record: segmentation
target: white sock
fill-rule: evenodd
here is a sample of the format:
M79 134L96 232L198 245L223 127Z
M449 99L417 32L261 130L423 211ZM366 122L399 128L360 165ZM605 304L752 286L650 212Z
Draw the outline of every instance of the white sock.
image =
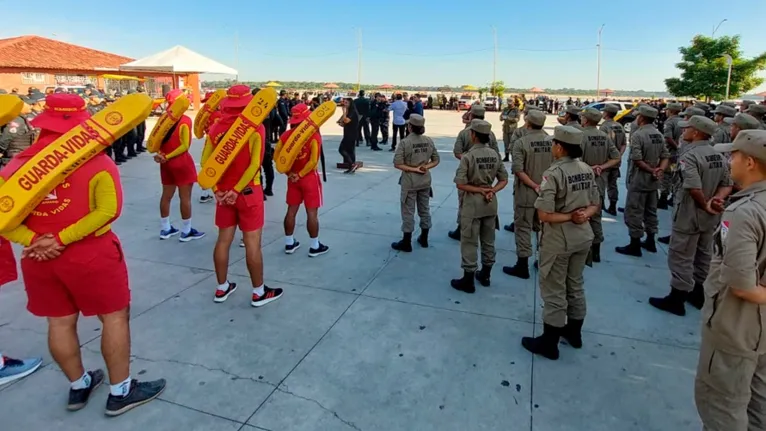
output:
M161 218L161 230L163 231L167 231L171 229L170 217L165 217L163 218Z
M317 249L318 249L320 245L319 239L318 237L316 238L311 238L311 248L316 250Z
M182 220L182 228L181 230L182 234L188 234L191 230L192 226L191 219L191 218L186 220Z
M90 387L91 382L91 378L90 376L86 371L79 379L75 381L70 383L70 388L76 390L85 389L89 387Z
M131 386L131 378L130 376L125 380L116 384L110 384L110 391L111 395L116 396L124 397L130 392Z
M260 297L261 295L262 297L265 293L264 285L262 285L256 288L254 286L253 290L253 294L254 294Z
M220 284L217 288L217 290L226 292L225 291L229 288L229 283L227 280L224 284Z
M290 246L292 246L293 245L295 241L293 235L286 235L285 238L285 245Z

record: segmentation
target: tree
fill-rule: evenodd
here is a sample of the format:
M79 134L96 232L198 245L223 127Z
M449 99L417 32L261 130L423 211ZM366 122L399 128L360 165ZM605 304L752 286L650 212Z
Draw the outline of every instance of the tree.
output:
M766 52L752 59L745 59L740 48L740 36L713 38L697 34L692 41L691 46L678 48L683 60L675 65L681 72L680 78L670 78L665 80L666 87L671 94L677 97L689 97L719 100L725 99L728 70L728 65L725 55L730 55L733 59L729 94L731 98L741 95L763 83L765 79L757 77L757 72L766 69Z
M496 81L492 83L491 82L489 89L489 93L494 96L501 98L502 98L504 93L506 89L503 81Z

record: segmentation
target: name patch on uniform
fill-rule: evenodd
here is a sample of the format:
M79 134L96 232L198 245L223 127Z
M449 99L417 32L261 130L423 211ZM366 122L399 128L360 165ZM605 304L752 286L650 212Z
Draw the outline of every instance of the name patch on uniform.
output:
M423 153L427 152L430 146L428 142L424 142L422 143L417 143L413 144L413 153L416 154Z
M542 140L544 141L534 141L530 143L530 147L531 147L534 153L550 153L552 146L552 141Z
M713 154L711 155L705 156L705 160L709 163L709 169L719 169L724 167L724 160L721 154Z
M598 135L594 135L596 136L587 136L587 139L590 145L596 147L602 147L606 146L606 139L608 139L604 136Z
M569 184L572 191L589 190L592 182L593 182L593 173L581 173L579 174L571 175L567 176L567 184Z
M652 134L650 135L649 135L651 142L651 144L656 145L665 145L665 140L663 136L659 134Z
M498 158L496 157L478 157L474 160L476 160L479 169L485 170L489 170L493 169L497 166Z

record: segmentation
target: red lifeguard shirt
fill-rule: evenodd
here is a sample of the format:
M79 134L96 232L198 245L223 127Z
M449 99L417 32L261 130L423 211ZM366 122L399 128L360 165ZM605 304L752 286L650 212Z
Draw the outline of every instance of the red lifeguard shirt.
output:
M322 138L319 132L315 132L310 138L308 142L302 147L301 151L297 156L290 170L291 173L297 174L302 177L315 170L318 162L322 144ZM280 136L279 142L275 151L274 160L278 159L278 155L282 148L283 143L287 141L295 129L289 129ZM305 171L308 166L312 168L308 171ZM313 142L316 141L316 148L314 148Z
M232 162L224 173L216 186L218 190L226 191L233 190L239 192L248 185L253 186L261 184L260 175L260 169L265 153L265 146L266 138L264 125L259 125L255 131L260 137L260 144L256 146L252 144L254 140L251 137L251 145L245 145ZM212 146L204 151L208 156L214 147L218 145L231 126L232 126L238 115L228 115L222 114L221 119L211 126L206 144ZM253 151L258 151L258 157L253 157Z

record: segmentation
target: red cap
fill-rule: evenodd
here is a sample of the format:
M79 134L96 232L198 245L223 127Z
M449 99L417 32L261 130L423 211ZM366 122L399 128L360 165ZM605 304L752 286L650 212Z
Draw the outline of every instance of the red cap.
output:
M234 108L244 108L252 99L252 95L249 86L245 85L234 85L227 90L227 97L223 99L220 105L221 109Z
M172 105L178 97L184 94L183 90L177 89L173 89L166 94L165 98L168 104L168 105Z
M311 112L307 104L301 103L294 106L291 110L291 116L289 122L292 125L301 123L311 115Z
M44 111L34 118L31 122L34 127L51 131L62 134L67 132L85 120L90 118L90 114L86 109L86 102L79 95L73 94L58 93L46 96L46 105Z

